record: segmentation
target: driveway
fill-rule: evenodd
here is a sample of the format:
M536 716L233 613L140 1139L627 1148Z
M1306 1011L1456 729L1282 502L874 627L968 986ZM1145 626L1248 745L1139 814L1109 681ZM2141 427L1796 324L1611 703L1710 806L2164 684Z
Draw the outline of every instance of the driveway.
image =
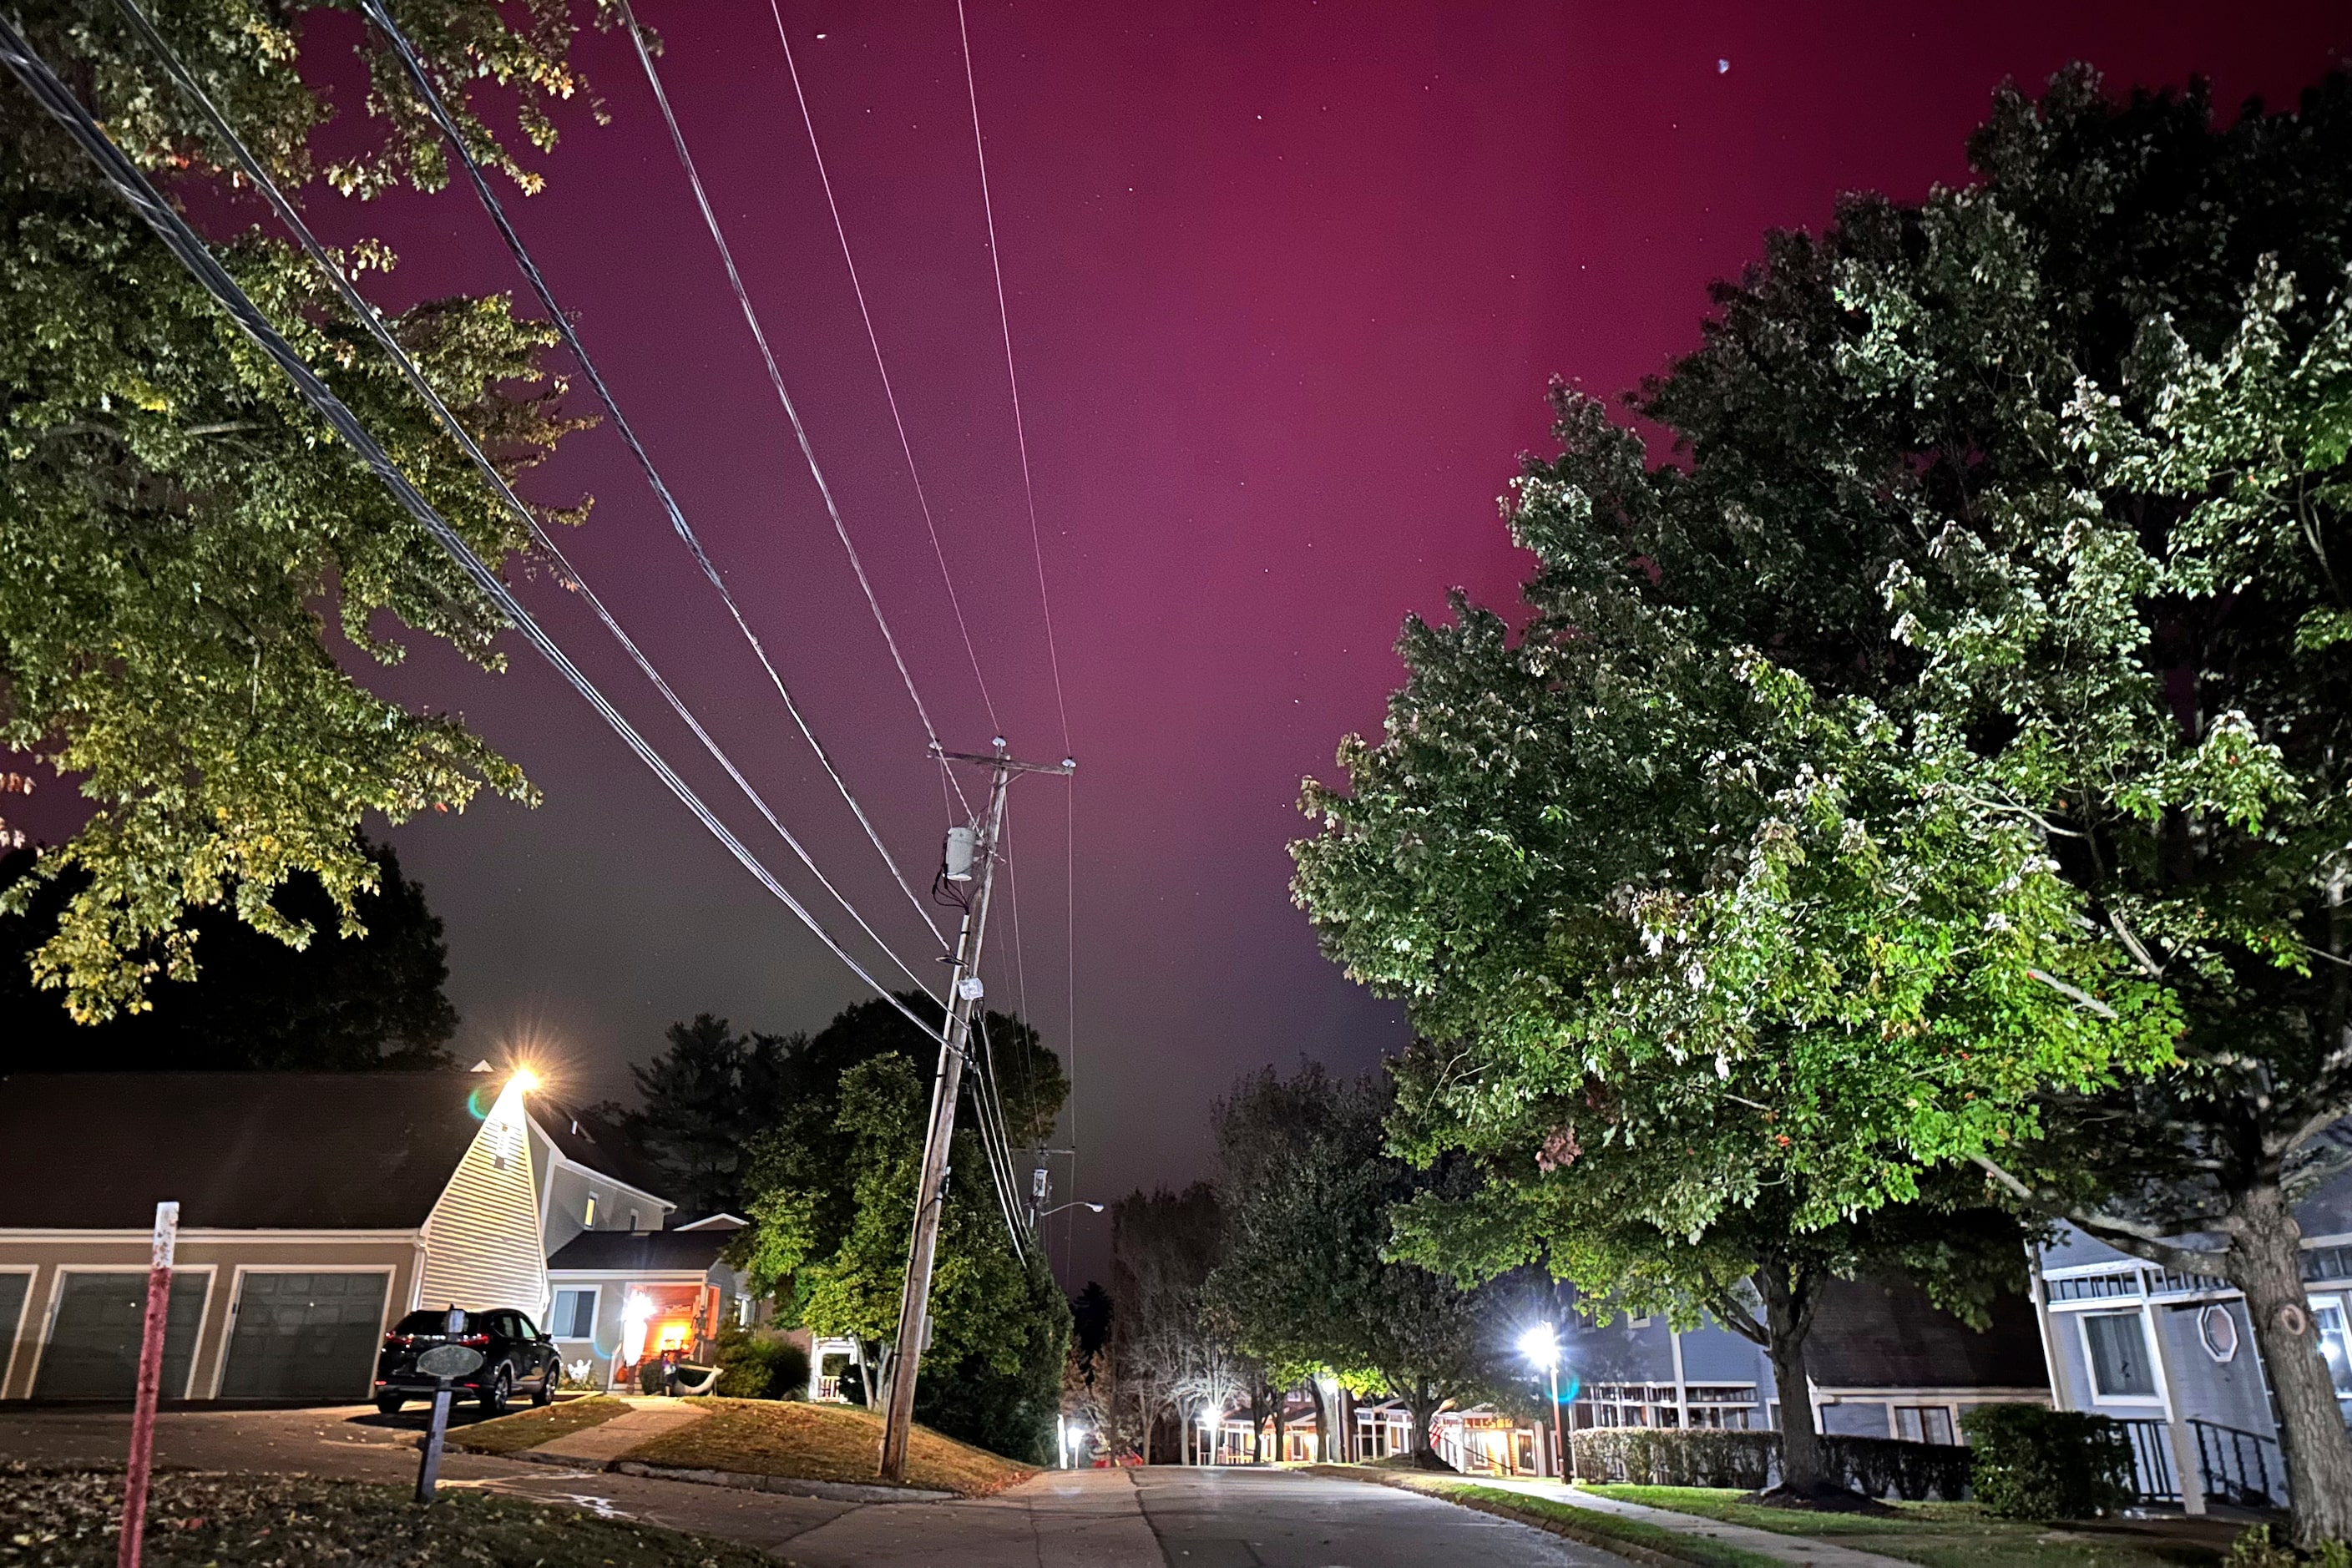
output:
M1400 1568L1442 1562L1449 1568L1627 1568L1622 1559L1518 1524L1394 1489L1272 1470L1154 1468L1139 1471L1052 1472L992 1499L956 1502L862 1505L709 1487L452 1452L444 1459L444 1483L536 1499L745 1542L810 1568ZM289 1411L180 1410L158 1416L158 1462L202 1469L280 1471L398 1483L414 1480L422 1410L389 1419L363 1406ZM0 1458L56 1460L120 1459L128 1437L128 1413L22 1406L0 1410Z

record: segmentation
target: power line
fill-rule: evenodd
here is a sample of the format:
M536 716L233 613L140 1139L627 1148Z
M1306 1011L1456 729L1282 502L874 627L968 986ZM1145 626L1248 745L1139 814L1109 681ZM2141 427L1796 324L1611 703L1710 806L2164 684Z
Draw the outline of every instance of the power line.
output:
M736 837L565 654L502 581L409 480L361 423L277 330L212 254L184 218L163 199L4 15L0 13L0 56L44 109L67 129L109 182L231 318L287 374L303 398L320 414L520 633L562 674L685 806L856 975L929 1034L922 1020L869 974Z
M771 6L814 162L908 468L949 600L992 728L1001 732L1002 728L948 564L877 333L829 176L777 0L771 0Z
M285 194L135 0L117 1L181 91L200 110L299 246L330 281L346 306L378 342L405 380L506 506L562 573L565 583L588 603L603 625L815 879L866 934L927 994L929 988L835 887L641 650L436 390L378 312L360 293Z
M814 446L787 387L695 164L645 39L627 0L619 0L619 9L694 196L722 261L732 291L757 345L768 374L862 591L935 753L942 744L880 605L814 449ZM379 0L365 0L373 7Z
M860 824L876 850L934 938L944 946L946 942L888 850L870 819L801 711L647 452L618 407L617 402L488 184L480 165L421 61L380 0L361 0L362 11L384 36L446 142L458 157L479 200L494 222L516 262L645 473L677 533L721 599L780 696L794 723Z
M991 259L999 310L1027 511L1040 595L1041 608L1066 751L1070 748L1070 731L1045 575L1024 420L995 228L968 30L962 0L957 0L959 26L969 95Z
M1068 716L1044 563L1035 500L998 242L993 219L992 204L964 0L957 0L959 33L966 78L992 274L994 281L1044 626L1066 750L1070 744ZM1067 1031L1072 1191L1076 1190L1078 1138L1075 910L1075 795L1067 793L1066 802L1066 973L1068 986Z

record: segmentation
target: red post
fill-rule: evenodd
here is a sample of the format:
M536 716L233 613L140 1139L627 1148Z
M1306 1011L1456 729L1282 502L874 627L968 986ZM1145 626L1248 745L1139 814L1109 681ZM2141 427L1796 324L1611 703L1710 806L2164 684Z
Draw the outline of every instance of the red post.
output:
M149 1486L155 1416L160 1387L180 1205L164 1201L156 1207L131 1443L118 1552L118 1568L140 1568Z

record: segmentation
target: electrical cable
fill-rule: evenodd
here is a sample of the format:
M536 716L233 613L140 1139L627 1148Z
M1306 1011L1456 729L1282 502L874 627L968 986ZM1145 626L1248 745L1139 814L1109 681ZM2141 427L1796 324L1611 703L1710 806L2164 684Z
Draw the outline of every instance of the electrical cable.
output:
M948 944L887 849L874 825L810 726L635 433L507 215L448 109L407 39L380 0L360 0L362 12L384 37L448 145L456 153L479 200L499 231L510 253L638 463L677 533L724 604L777 691L800 732L847 804L892 876L942 948Z
M1008 1226L1012 1233L1017 1255L1026 1260L1027 1244L1016 1219L1020 1206L1018 1183L1012 1163L1008 1134L1003 1123L1000 1103L994 1113L992 1142L992 1120L988 1102L993 1092L994 1067L982 1009L975 1009L973 1022L982 1047L973 1059L977 1076L983 1081L974 1096L975 1119Z
M1003 731L947 562L866 297L831 182L777 0L770 2L801 115L880 380L946 592L993 731Z
M970 43L963 0L957 0L959 28L969 95L991 259L1000 314L1024 486L1040 595L1042 612L1066 753L1071 749L1069 725L1042 553L1042 545L1010 329L1009 317L996 235Z
M733 293L760 353L769 378L797 441L826 510L935 754L944 749L883 611L814 449L813 443L788 390L678 123L644 36L627 0L618 0L618 8L670 136L671 142L721 259ZM373 10L382 0L362 0Z
M648 659L428 381L407 351L307 225L274 177L263 166L135 0L118 0L118 6L132 23L180 90L198 108L302 249L329 279L346 306L379 342L409 384L501 500L671 708L808 870L861 929L928 995L931 989L821 870L798 838L790 831Z
M1066 752L1071 747L1068 717L1047 586L1023 412L990 185L964 0L957 0L960 39L965 71L992 273L994 279L1043 619ZM1066 795L1066 961L1068 984L1067 1047L1069 1052L1071 1180L1074 1192L1077 1184L1077 1055L1075 923L1075 795Z
M706 828L856 976L930 1036L932 1029L869 973L739 839L563 652L506 584L417 489L363 426L299 355L214 256L184 218L166 202L4 14L0 14L0 58L49 114L63 125L118 193L236 322L286 374L304 400L331 426L528 642L551 663Z

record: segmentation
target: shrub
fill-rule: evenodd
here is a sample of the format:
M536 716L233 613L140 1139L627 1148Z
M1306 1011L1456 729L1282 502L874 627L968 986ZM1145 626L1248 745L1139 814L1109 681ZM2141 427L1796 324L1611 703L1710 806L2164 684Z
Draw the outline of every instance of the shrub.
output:
M2105 1416L2024 1404L1995 1404L1963 1413L1960 1424L1974 1450L1972 1483L1978 1501L1997 1517L2034 1520L2082 1518L2122 1508L2135 1497L2133 1456L2126 1428Z
M1964 1500L1970 1486L1972 1454L1970 1448L1955 1445L1861 1436L1824 1436L1822 1440L1830 1468L1841 1474L1847 1486L1875 1500L1891 1494L1907 1501L1927 1500L1932 1494L1947 1501Z
M1623 1480L1634 1484L1723 1488L1754 1490L1766 1486L1778 1458L1779 1434L1767 1431L1723 1431L1622 1427L1580 1429L1572 1436L1579 1475L1589 1479Z
M2287 1545L2273 1542L2267 1524L2252 1528L2237 1538L2224 1562L2224 1568L2352 1568L2352 1547L2340 1541L2323 1542L2315 1555L2305 1557Z
M721 1371L714 1392L728 1398L787 1399L805 1396L809 1370L808 1356L798 1345L771 1331L744 1328L730 1324L723 1326L718 1339L718 1362Z

